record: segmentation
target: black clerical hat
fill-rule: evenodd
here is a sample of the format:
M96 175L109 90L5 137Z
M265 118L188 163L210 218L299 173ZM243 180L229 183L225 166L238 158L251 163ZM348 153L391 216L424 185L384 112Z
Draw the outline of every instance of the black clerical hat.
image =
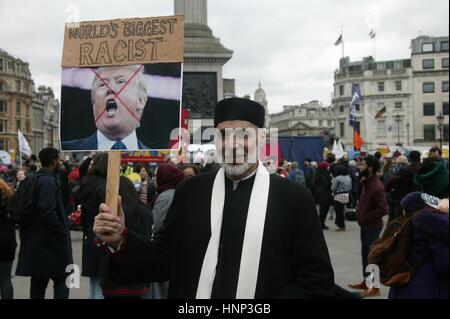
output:
M264 107L260 104L254 101L248 99L238 98L228 98L230 99L225 99L217 103L215 110L214 117L214 126L217 127L218 123L225 121L232 120L242 120L250 122L256 125L257 127L262 128L264 127L265 117L265 111Z

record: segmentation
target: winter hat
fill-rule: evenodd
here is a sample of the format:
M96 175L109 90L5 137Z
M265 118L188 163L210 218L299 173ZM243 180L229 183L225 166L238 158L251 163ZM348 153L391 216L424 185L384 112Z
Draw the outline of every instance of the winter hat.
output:
M414 177L414 182L420 187L422 192L441 198L447 197L449 193L449 174L448 165L445 161L438 159L426 162L425 162L417 173Z
M424 193L418 192L414 192L405 196L401 201L401 205L407 213L411 214L420 210L428 206L436 209L440 209L439 204L440 206L441 200L434 196Z
M329 166L328 162L324 161L323 161L318 164L318 168L323 170L327 170Z
M395 163L400 164L405 164L405 165L409 163L407 157L403 155L402 155L397 158L397 162Z

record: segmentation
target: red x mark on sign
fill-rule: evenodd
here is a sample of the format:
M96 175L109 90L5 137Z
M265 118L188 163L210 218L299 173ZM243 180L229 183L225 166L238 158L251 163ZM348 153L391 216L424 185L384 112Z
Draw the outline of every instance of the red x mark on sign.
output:
M114 92L108 84L98 73L94 68L90 69L94 72L95 76L99 78L102 82L110 91L114 93L114 99L118 99L121 103L134 118L139 122L140 120L138 116L121 100L119 96L128 85L141 70L144 66L142 64L132 75L124 84L117 93ZM106 111L106 106L105 109L99 114L95 120L96 123L102 116Z

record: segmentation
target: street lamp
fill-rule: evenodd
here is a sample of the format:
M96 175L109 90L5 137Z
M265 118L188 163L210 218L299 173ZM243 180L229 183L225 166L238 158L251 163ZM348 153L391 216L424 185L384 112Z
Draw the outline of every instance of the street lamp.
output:
M397 123L397 146L401 146L400 139L400 125L401 117L399 113L398 112L395 116L395 119Z
M407 144L409 147L409 134L410 124L408 123L406 124L407 132Z
M438 128L440 133L440 149L442 149L443 139L443 131L442 133L444 117L441 112L437 117L438 124Z

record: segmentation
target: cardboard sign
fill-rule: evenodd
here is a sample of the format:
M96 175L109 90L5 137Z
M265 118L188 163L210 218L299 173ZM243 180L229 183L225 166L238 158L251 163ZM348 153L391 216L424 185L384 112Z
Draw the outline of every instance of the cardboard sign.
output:
M161 17L139 18L81 22L75 27L71 24L67 24L65 29L62 67L88 67L111 66L172 62L183 62L184 44L184 16L169 16Z
M170 134L180 127L182 88L182 67L184 44L184 34L183 15L171 17L139 18L90 22L81 22L78 26L66 25L62 64L62 77L60 127L61 150L66 151L101 151L118 150L127 151L169 149Z

